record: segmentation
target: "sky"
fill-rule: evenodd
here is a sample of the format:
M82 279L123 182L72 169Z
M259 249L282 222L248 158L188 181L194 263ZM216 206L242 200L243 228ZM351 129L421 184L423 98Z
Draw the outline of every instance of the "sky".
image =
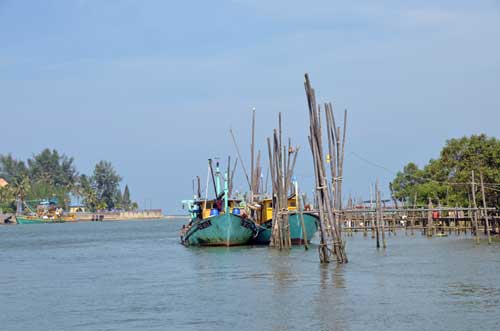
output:
M447 139L481 133L497 137L500 118L500 1L317 1L311 2L290 0L260 1L238 0L234 1L44 0L0 0L0 154L10 153L23 160L46 148L54 148L74 158L80 173L91 173L98 160L110 160L131 190L132 198L143 207L163 208L165 213L182 213L180 201L192 195L192 179L199 174L205 187L208 157L237 158L229 131L234 130L245 163L249 164L251 110L255 106L257 115L256 145L267 156L266 139L277 125L278 112L282 112L286 134L300 148L296 173L304 191L311 192L313 174L311 153L307 144L308 115L303 83L303 74L309 72L319 102L332 102L339 122L344 109L349 109L343 194L367 200L371 184L379 178L385 198L389 196L388 184L402 167L412 160L422 167L432 158L436 158ZM240 167L234 185L241 191L247 190Z

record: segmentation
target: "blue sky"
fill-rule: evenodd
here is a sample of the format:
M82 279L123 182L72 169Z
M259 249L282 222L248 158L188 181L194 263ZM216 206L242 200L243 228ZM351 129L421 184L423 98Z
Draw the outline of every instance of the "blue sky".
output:
M130 186L133 198L143 205L144 201L169 212L179 212L181 199L190 196L193 175L206 176L206 158L236 156L228 131L232 127L248 161L251 108L257 108L257 142L266 154L265 138L271 135L279 111L283 113L287 134L302 147L297 167L297 176L306 186L312 177L310 153L307 144L307 112L303 87L303 73L309 72L320 101L332 101L338 116L348 107L349 117L344 193L367 198L370 184L378 177L385 188L397 170L411 160L423 165L438 154L446 139L483 132L496 137L500 120L500 1L358 1L354 4L343 1L216 1L116 1L112 0L38 1L0 0L0 153L10 152L20 158L26 158L46 147L55 148L75 158L80 172L90 173L97 160L105 159L112 162ZM245 189L241 169L237 186Z

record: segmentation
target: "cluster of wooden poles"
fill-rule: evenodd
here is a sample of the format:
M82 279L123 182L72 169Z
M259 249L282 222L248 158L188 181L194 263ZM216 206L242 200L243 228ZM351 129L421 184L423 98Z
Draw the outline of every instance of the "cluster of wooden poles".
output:
M308 104L310 124L310 129L308 138L313 160L315 179L315 199L319 216L319 228L320 236L319 255L321 263L328 263L333 254L338 263L347 263L348 261L342 236L342 181L345 141L346 137L347 112L344 112L344 123L343 130L336 125L332 103L324 103L324 120L326 124L327 150L325 154L323 143L322 108L316 101L316 94L306 73L304 85ZM301 207L303 203L298 188L292 186L293 173L299 149L299 146L293 147L289 138L287 147L283 143L282 120L280 112L278 123L278 129L274 130L273 137L267 139L272 186L273 212L271 246L281 248L287 248L291 246L290 233L288 218L289 213L288 208L289 190L294 189L296 194L299 217L303 218ZM252 136L252 150L253 148L253 134ZM306 229L302 223L302 230Z
M323 145L323 129L322 125L321 106L317 104L315 91L312 87L308 74L305 74L304 86L309 110L310 130L308 138L313 159L315 179L315 198L319 214L319 232L320 236L319 255L321 263L328 263L332 254L336 257L337 263L347 263L348 261L342 236L342 180L347 118L347 110L344 114L344 125L342 135L341 130L336 124L331 103L325 103L324 108L328 151L325 156ZM329 164L330 178L328 178L325 162Z
M273 196L273 208L272 231L270 246L281 248L287 248L291 247L291 241L289 224L288 219L288 193L292 188L292 177L299 149L299 146L293 147L289 138L288 143L288 148L282 144L282 120L280 112L279 117L279 128L274 130L273 139L267 138Z

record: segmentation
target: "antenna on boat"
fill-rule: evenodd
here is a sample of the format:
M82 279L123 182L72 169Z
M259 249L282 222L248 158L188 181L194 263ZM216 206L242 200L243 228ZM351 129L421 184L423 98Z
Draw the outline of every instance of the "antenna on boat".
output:
M252 112L252 121L251 142L251 178L250 183L251 181L250 194L250 202L253 202L255 186L254 160L255 148L255 117L256 111L255 107L253 107Z
M201 199L201 181L199 176L196 176L197 180L197 195L198 199Z
M213 184L214 186L215 195L217 198L218 194L217 189L215 178L215 177L212 164L212 159L208 159L209 165L210 170Z
M234 187L233 182L234 184L234 178L235 172L238 164L238 160L237 158L233 167L233 169L230 176L230 182L229 191L229 195L232 195L232 192Z
M241 155L233 132L231 128L230 131L230 133L232 137L232 139L238 155L238 157L242 166L246 179L250 189L251 189L251 185L250 180L243 161L241 157Z

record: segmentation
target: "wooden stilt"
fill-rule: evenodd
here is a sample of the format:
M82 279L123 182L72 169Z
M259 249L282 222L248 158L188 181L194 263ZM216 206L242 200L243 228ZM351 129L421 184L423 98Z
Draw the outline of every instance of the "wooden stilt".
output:
M472 200L474 211L473 210L474 230L474 235L476 244L479 244L479 233L478 222L477 207L475 191L476 190L475 183L474 170L472 170L472 179L471 186L472 196Z
M492 242L491 237L489 221L487 209L485 194L483 178L483 175L481 171L480 174L480 179L482 198L483 202L485 226L487 235L488 243L489 244L491 245Z

